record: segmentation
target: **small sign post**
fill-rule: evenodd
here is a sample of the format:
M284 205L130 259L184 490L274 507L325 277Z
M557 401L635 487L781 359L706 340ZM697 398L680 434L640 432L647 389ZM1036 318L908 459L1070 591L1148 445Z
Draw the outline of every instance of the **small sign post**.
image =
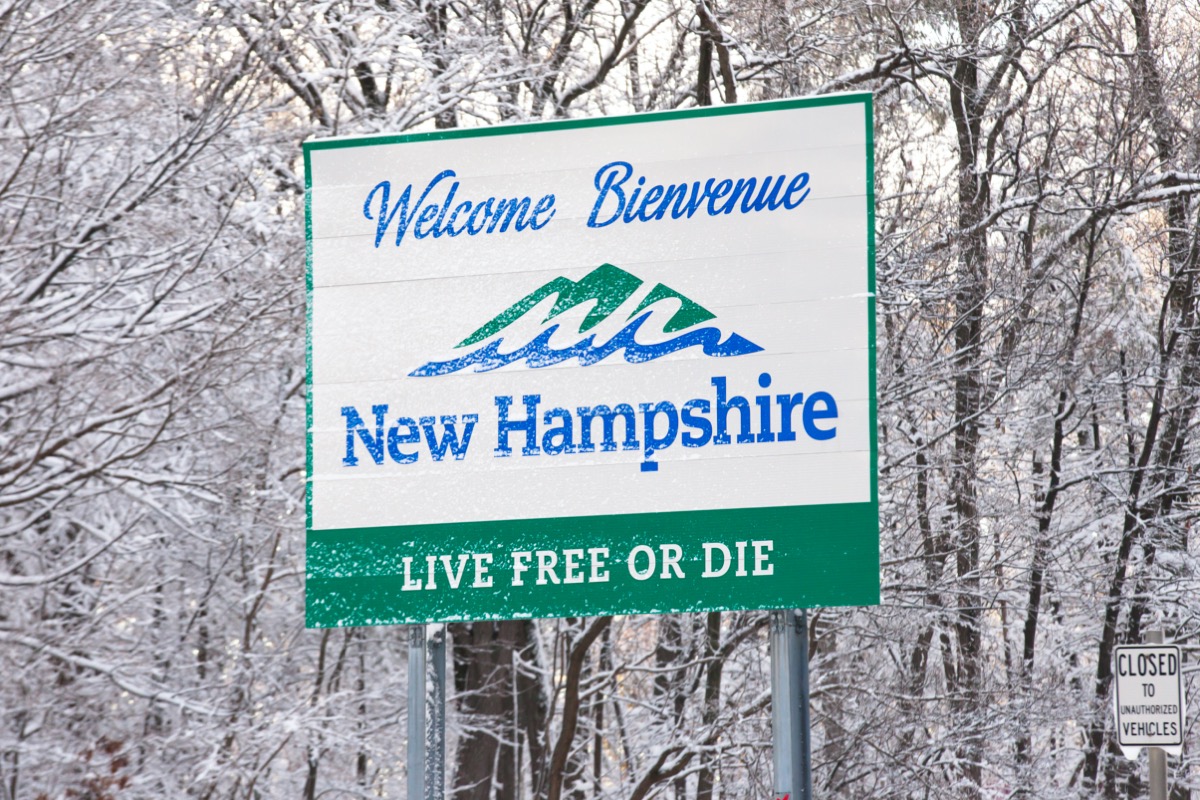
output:
M1181 755L1184 726L1184 702L1181 649L1176 645L1162 645L1163 636L1161 630L1147 633L1147 644L1116 647L1114 671L1116 678L1114 697L1118 744L1127 758L1135 759L1142 747L1149 747L1150 789L1151 800L1166 800L1166 754Z
M773 769L775 800L812 800L811 735L809 713L808 635L807 612L787 609L770 611L770 660L772 691Z

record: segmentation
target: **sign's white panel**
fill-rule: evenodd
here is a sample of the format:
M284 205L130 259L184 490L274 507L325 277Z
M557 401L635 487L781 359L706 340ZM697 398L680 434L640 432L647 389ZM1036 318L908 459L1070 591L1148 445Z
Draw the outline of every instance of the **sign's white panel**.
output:
M870 427L864 129L861 105L837 105L754 114L563 130L504 137L502 152L493 138L389 144L311 152L313 526L317 529L519 518L552 503L555 516L870 501ZM497 341L500 353L528 345L552 328L546 352L621 336L634 318L650 312L634 336L639 343L666 343L681 337L664 329L687 302L705 318L684 332L710 331L716 342L740 336L749 352L713 357L696 344L631 364L620 347L593 365L574 357L535 369L527 358L478 373L478 363L437 374L416 374L427 363L447 363ZM615 304L593 328L584 326L598 304L592 297L552 315L561 294L550 291L480 342L456 348L472 332L554 281L588 282ZM586 407L632 408L637 448L581 448ZM545 209L526 229L488 230L488 204L514 198ZM378 435L373 409L383 407L383 438L404 418L417 422L392 435L421 439L374 459L369 446ZM747 422L752 441L687 445L686 441ZM570 427L564 451L542 448L547 430ZM535 394L536 431L511 426L527 417L523 396ZM805 434L803 398L829 396L809 410L816 438ZM757 441L771 427L793 427L791 441ZM663 430L647 437L645 404L669 404L649 419ZM497 426L508 423L511 457L501 452ZM437 455L445 436L466 437L471 441ZM689 401L698 425L673 422ZM469 489L470 502L430 503L430 497L461 497ZM665 204L661 195L677 186L687 190ZM586 421L603 440L603 420ZM788 394L787 419L777 395Z

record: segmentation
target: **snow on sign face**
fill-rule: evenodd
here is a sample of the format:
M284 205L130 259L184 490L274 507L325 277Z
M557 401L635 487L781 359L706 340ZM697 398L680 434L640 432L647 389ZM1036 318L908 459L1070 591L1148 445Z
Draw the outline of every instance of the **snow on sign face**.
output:
M307 620L317 626L877 603L878 599L878 505L875 472L873 204L870 95L848 95L624 117L313 142L306 145L309 302Z
M1135 759L1143 746L1159 747L1174 755L1181 754L1185 727L1181 648L1173 645L1131 645L1117 647L1114 658L1114 710L1116 715L1118 743L1126 757Z

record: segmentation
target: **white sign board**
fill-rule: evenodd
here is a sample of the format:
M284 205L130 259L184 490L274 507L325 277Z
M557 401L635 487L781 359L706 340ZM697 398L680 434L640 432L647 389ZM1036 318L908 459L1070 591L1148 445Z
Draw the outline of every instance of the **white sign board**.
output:
M462 619L874 603L878 597L878 506L875 470L873 207L870 95L858 94L637 116L314 142L307 145L309 267L309 463L308 600L310 625L379 624Z
M1178 756L1183 742L1184 720L1184 700L1181 649L1172 645L1131 645L1116 647L1114 702L1117 726L1118 743L1127 758L1136 758L1141 747L1157 747Z

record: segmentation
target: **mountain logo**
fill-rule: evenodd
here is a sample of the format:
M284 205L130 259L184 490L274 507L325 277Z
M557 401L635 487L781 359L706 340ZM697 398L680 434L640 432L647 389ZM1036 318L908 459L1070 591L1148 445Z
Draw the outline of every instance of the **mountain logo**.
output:
M593 365L620 351L627 363L644 363L687 348L699 347L707 357L731 357L757 352L764 349L734 332L722 341L722 331L713 325L702 325L716 317L708 309L660 282L654 286L627 317L624 327L604 341L596 342L597 333L586 334L606 321L635 295L645 281L616 266L604 263L576 282L560 275L516 302L469 335L454 349L480 346L462 356L443 361L430 361L409 374L415 377L447 375L473 366L475 372L489 371L524 360L529 368L542 368L576 358L581 366ZM578 328L579 339L563 347L552 347L551 340L560 329L559 322L544 328L528 342L512 347L500 334L518 322L551 295L557 298L548 315L540 322L541 326L584 303L595 302ZM660 301L678 300L679 306L661 326L662 335L680 334L662 341L647 344L638 341L637 334L652 318L656 321L666 315Z

